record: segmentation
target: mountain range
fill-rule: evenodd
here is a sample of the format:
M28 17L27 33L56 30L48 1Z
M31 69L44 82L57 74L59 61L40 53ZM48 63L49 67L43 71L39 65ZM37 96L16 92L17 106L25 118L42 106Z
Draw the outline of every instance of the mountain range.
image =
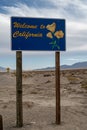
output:
M74 64L70 65L65 65L67 64L63 65L60 66L61 70L70 69L87 69L87 62L86 61L84 62L78 62ZM56 68L54 67L49 67L45 68L37 69L38 70L44 70L42 71L47 70L54 70ZM0 72L6 72L6 68L2 67L0 67Z
M6 70L6 68L0 66L0 72L5 72Z
M86 69L87 67L87 62L80 62L70 65L63 65L62 64L61 69Z
M77 63L70 65L62 65L60 66L61 70L70 69L87 69L87 62L77 62ZM48 68L43 68L37 70L54 70L56 68L54 67L46 67Z

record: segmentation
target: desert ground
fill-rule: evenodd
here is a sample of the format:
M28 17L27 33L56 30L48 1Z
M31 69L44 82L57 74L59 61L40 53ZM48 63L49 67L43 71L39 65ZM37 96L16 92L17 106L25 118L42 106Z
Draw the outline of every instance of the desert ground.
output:
M85 69L79 69L77 70L62 70L61 73L61 125L56 125L55 122L55 72L53 71L27 71L23 72L23 120L24 124L22 128L17 128L16 125L16 76L15 72L9 72L11 73L4 72L0 72L0 113L3 117L4 130L87 130L87 70Z

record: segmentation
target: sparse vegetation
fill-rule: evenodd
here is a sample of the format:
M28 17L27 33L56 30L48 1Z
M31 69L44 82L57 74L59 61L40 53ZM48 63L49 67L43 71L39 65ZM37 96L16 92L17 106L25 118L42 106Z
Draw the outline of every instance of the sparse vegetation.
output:
M10 68L9 67L5 70L9 73L10 72Z
M51 74L45 74L42 76L47 77L51 76Z
M33 107L34 103L30 101L28 101L30 102L26 101L22 104L26 107L29 108Z
M23 105L24 117L23 117L25 122L23 128L27 130L32 129L41 129L39 128L50 130L54 129L55 130L59 128L59 126L52 126L55 125L55 107L56 101L55 96L56 98L55 87L55 71L23 71L22 73L23 83L22 81L23 91ZM87 70L63 70L61 71L60 84L61 98L62 114L63 122L64 120L63 127L59 129L63 129L63 128L68 130L76 128L78 124L78 129L82 128L86 130L87 126L86 124L87 120L87 74ZM13 71L9 73L5 72L6 73L0 73L0 111L3 115L4 119L4 129L8 130L12 128L16 130L16 127L14 127L15 123L16 105L16 71ZM31 122L36 122L35 126L33 123L31 126Z
M52 81L48 80L44 83L50 83Z
M81 85L82 88L87 89L87 80L84 80Z
M75 83L79 81L79 78L74 76L67 76L67 80L68 79L70 83Z
M15 69L12 73L12 76L16 76L16 71Z
M38 94L38 92L36 91L32 91L31 94Z

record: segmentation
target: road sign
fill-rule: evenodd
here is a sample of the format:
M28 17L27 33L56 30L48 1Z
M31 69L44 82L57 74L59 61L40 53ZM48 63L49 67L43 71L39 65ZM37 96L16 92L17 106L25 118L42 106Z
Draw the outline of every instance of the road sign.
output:
M63 19L58 19L42 18L34 18L18 17L11 17L11 45L11 49L16 51L19 50L19 51L21 50L40 51L65 51L66 46L65 43L66 36L65 31L65 20Z

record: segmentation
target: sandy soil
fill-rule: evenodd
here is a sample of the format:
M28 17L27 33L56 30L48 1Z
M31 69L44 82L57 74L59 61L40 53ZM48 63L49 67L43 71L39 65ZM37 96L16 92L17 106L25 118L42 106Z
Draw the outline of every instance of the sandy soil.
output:
M85 70L70 70L64 71L66 70L61 71L61 125L56 125L55 122L55 75L54 71L42 71L34 72L35 71L27 72L23 72L23 114L24 120L23 118L24 126L21 128L16 128L16 80L15 73L0 73L0 113L3 117L4 126L4 130L87 130L87 70L83 69Z

